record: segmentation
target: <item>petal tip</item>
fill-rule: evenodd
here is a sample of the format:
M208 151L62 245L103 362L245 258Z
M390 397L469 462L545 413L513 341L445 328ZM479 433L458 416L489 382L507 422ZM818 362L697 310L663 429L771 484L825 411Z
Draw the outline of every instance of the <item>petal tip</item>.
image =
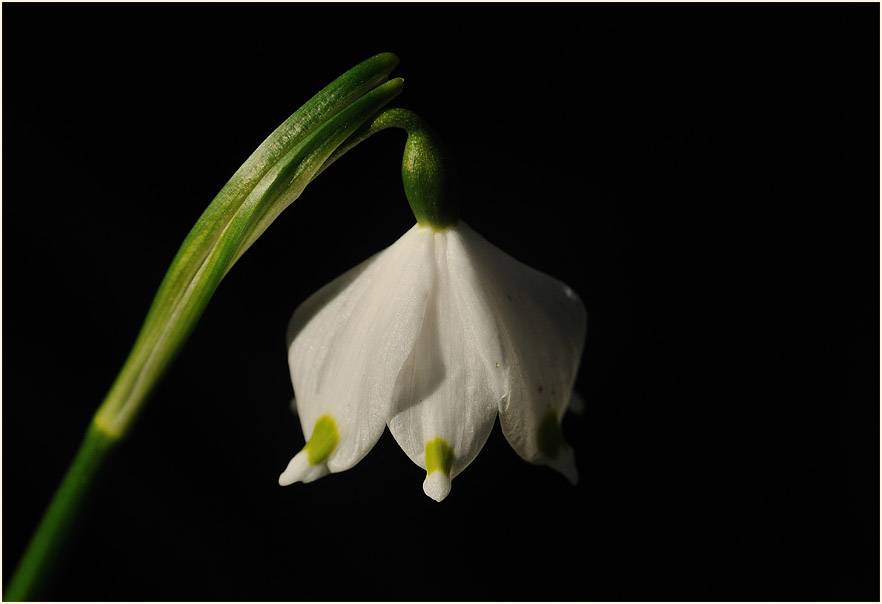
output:
M428 474L423 484L423 489L426 495L438 502L442 501L449 493L451 489L451 480L444 472L437 470Z
M585 399L575 390L573 390L568 404L568 410L575 415L580 416L584 414L586 407Z
M329 470L327 464L323 462L315 465L310 463L308 450L304 449L292 458L285 470L279 477L278 481L280 486L287 486L299 482L308 483L318 479L328 474Z
M546 457L543 461L547 465L560 473L573 485L578 484L578 471L575 463L574 450L568 446L564 446L560 450L556 459L551 459Z

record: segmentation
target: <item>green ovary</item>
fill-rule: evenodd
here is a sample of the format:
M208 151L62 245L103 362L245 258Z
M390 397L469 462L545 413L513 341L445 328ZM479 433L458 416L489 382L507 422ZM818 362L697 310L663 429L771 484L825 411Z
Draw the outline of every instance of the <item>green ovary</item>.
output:
M328 458L335 448L339 441L339 435L334 420L328 415L324 415L319 418L316 423L312 435L304 448L308 453L308 460L311 465L317 465L323 462Z
M425 459L427 475L437 470L441 470L449 478L455 456L452 449L448 443L440 437L436 437L435 439L426 443L425 452Z

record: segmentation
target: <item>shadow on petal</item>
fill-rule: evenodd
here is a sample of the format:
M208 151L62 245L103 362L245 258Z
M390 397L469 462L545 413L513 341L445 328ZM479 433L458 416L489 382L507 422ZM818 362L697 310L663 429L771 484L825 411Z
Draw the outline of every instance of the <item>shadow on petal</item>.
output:
M440 339L442 335L440 331L440 320L437 297L437 284L433 284L433 290L429 293L423 322L413 348L408 356L399 373L393 393L393 408L396 414L404 411L426 399L440 387L447 374L447 368L444 362Z

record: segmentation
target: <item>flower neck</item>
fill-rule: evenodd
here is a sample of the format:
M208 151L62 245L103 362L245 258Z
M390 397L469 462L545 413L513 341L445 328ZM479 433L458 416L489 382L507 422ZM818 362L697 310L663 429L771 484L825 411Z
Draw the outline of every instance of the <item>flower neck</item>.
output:
M460 193L459 180L449 153L441 140L422 118L410 111L396 108L383 111L374 125L380 127L397 127L405 130L407 134L401 169L403 183L408 202L419 224L440 231L457 224Z

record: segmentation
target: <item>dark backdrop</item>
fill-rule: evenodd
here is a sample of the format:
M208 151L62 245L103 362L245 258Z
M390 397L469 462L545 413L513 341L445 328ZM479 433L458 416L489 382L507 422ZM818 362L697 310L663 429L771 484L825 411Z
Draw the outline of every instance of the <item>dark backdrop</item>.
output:
M521 462L496 428L480 457L456 480L450 498L439 505L422 494L422 475L387 434L358 467L305 486L277 487L277 476L304 441L293 414L283 332L291 312L312 291L399 237L413 222L400 185L401 133L385 132L353 151L309 187L230 273L125 445L107 468L49 599L98 600L878 600L879 596L879 289L879 5L822 5L445 4L437 5L210 4L28 5L3 6L3 583L131 345L170 258L205 206L262 139L321 87L351 66L380 51L398 53L406 89L394 103L423 115L452 147L465 183L464 220L508 253L570 284L585 301L589 315L587 346L576 386L587 401L585 413L564 420L583 479L575 489L550 470Z

